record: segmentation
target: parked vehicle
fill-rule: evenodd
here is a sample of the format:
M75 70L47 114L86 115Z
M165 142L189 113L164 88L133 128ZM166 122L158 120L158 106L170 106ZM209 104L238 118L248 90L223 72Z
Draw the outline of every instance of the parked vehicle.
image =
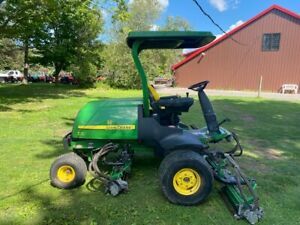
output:
M23 72L22 74L19 70L7 70L0 73L0 82L4 83L6 82L10 82L12 83L22 81L24 78Z
M56 80L55 79L53 76L49 75L45 75L45 82L48 83L52 83Z
M73 75L69 73L63 73L65 74L61 74L59 77L59 82L63 84L70 84L74 85L78 83L77 82Z
M35 83L37 82L41 82L52 83L54 80L55 79L51 76L47 74L42 72L43 73L39 72L37 72L33 74L28 76L28 81L31 82Z
M152 83L155 87L172 87L174 84L174 80L175 79L171 78L158 77L154 79Z
M1 71L0 74L0 83L4 83L7 82L8 76L6 72L4 71L5 72Z

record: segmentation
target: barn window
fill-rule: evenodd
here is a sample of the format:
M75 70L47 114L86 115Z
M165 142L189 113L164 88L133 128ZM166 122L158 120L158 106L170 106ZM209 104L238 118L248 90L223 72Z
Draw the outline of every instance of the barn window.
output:
M277 51L279 50L280 42L280 33L265 33L264 35L263 33L263 37L262 50L265 51Z

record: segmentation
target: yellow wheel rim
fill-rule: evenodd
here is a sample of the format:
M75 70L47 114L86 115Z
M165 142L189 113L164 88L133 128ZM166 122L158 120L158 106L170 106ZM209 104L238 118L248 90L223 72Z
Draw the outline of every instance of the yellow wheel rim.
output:
M57 172L57 176L58 178L61 182L68 183L73 181L75 177L75 171L72 166L66 165L64 165L60 167L59 168Z
M181 194L182 195L192 195L196 193L199 189L201 185L201 178L198 172L190 168L184 168L177 172L173 178L173 186L177 193Z

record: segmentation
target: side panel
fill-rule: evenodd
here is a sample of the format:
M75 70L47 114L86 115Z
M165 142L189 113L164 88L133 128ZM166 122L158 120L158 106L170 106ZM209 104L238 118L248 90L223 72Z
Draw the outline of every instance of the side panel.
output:
M162 126L157 122L155 118L151 117L143 117L143 112L141 107L139 107L139 134L138 136L139 140L146 144L155 148L155 154L162 157L175 150L182 149L190 149L200 151L207 148L208 146L202 143L199 137L190 132L185 131L179 128L174 127Z
M107 139L111 140L116 139L123 140L121 139L133 140L137 140L138 118L138 105L141 104L141 100L125 99L119 99L117 100L103 100L90 102L83 107L79 112L77 116L73 127L72 138L75 139Z
M178 134L171 135L165 138L160 141L160 145L164 150L165 155L175 150L182 149L188 149L196 151L200 151L208 148L208 146L204 144L194 135L188 132L184 131L183 132L183 133L178 135Z

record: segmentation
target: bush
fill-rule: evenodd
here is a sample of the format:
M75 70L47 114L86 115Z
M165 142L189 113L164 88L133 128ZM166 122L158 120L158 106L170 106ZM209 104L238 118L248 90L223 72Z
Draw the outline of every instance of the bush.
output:
M80 65L74 65L70 66L70 70L72 71L73 75L77 81L79 85L80 86L85 87L89 87L94 86L95 80L96 82L97 71L97 67L91 63L86 61L84 61L79 64Z

